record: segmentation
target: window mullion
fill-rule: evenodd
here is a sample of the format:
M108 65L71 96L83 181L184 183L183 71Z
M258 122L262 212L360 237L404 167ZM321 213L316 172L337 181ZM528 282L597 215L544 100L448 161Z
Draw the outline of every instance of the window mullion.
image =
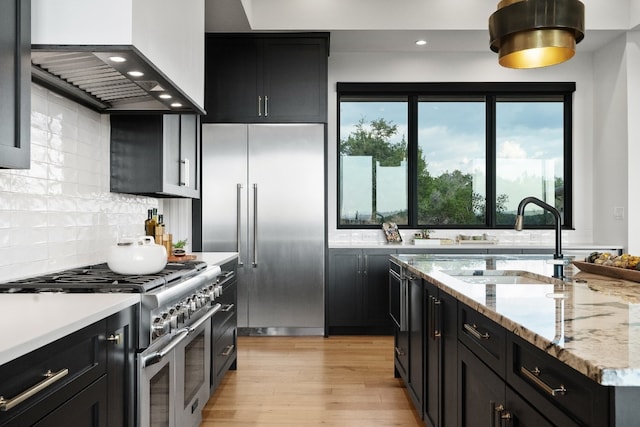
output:
M418 96L410 96L408 99L408 139L407 143L408 157L408 187L408 226L411 228L418 228L418 190L417 186L418 182L418 130Z
M495 227L496 223L496 157L497 148L496 133L496 98L493 94L486 97L486 193L486 198L485 202L486 216L485 220L488 227Z

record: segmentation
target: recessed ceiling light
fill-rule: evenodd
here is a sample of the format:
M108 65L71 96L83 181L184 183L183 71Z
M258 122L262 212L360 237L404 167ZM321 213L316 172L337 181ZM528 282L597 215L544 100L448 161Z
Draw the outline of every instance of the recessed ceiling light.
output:
M419 46L423 46L427 44L427 42L428 41L420 39L422 40L418 40L414 43Z
M145 74L139 71L134 71L136 70L127 72L127 74L133 77L140 77L144 75Z
M120 63L126 62L126 60L124 57L118 56L111 56L113 57L109 57L108 59L113 62Z
M171 95L167 94L161 94L158 96L162 99L171 99L172 97Z
M182 107L182 104L178 102L175 102L171 104L171 107L173 107L177 108Z

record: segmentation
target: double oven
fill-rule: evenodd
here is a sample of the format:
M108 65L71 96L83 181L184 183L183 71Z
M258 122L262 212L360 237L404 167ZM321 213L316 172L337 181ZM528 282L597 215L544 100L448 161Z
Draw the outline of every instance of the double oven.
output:
M7 283L0 283L0 292L134 292L140 294L139 318L137 322L136 371L131 377L135 384L136 421L138 426L197 427L201 422L201 411L209 398L212 374L212 318L216 313L225 311L226 306L220 303L223 290L236 280L234 268L229 271L222 271L218 265L209 266L201 261L189 261L181 263L169 263L163 271L155 275L133 276L118 275L110 271L105 263Z

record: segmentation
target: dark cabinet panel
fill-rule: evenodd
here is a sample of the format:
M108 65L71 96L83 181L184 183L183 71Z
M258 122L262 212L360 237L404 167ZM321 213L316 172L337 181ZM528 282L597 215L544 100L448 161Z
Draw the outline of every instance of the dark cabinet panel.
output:
M389 312L389 258L392 250L358 249L331 249L329 253L329 273L327 307L327 334L353 333L366 334L393 334L393 325Z
M459 427L497 426L496 417L500 416L505 404L504 381L485 365L469 350L462 344L458 345L458 383Z
M258 48L259 40L252 38L222 38L207 36L206 41L205 100L205 108L207 115L203 118L203 122L251 122L256 120L262 100L258 101L259 86L258 71Z
M430 426L455 426L457 422L457 407L455 403L457 396L457 300L427 281L424 281L425 287L425 385L424 399L425 423Z
M199 182L200 172L200 120L198 115L169 115L148 114L144 115L111 115L111 192L147 195L158 197L177 197L200 198Z
M221 305L221 309L212 317L211 340L212 349L211 354L210 385L210 393L213 394L222 381L227 372L237 368L237 293L238 289L237 272L237 259L221 265L222 272L233 272L233 277L222 283L222 294L214 300Z
M284 122L327 122L327 97L328 37L322 33L308 36L292 35L248 36L208 34L206 40L205 98L206 115L202 121L223 123Z
M15 0L0 0L0 8L2 12L0 16L0 93L4 99L0 106L0 168L26 169L30 167L30 102L31 66L30 62L31 42L30 25L31 17L29 1Z
M119 427L134 426L136 413L134 404L136 394L135 385L136 367L135 354L137 333L136 324L138 305L133 306L107 318L107 333L106 337L107 343L106 347L107 351L108 423L110 427Z
M108 415L113 415L108 412L107 405L107 378L104 376L98 380L53 411L35 424L34 427L51 427L70 426L103 427L116 425L108 421Z
M421 418L423 415L424 367L424 323L423 319L424 309L424 292L423 283L421 278L412 278L408 280L409 292L409 364L408 381L407 385L414 404Z

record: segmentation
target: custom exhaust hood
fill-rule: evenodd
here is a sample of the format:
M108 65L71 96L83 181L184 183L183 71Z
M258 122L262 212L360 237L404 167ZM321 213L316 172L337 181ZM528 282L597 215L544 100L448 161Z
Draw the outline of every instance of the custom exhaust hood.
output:
M178 0L113 0L109 2L94 0L32 0L32 43L31 48L32 80L83 105L103 113L137 112L186 113L203 114L204 76L204 0L192 0L185 2Z
M204 114L203 110L178 88L139 52L132 46L127 47L79 46L41 46L33 45L31 57L33 81L64 95L85 106L106 113L129 111L189 112Z

